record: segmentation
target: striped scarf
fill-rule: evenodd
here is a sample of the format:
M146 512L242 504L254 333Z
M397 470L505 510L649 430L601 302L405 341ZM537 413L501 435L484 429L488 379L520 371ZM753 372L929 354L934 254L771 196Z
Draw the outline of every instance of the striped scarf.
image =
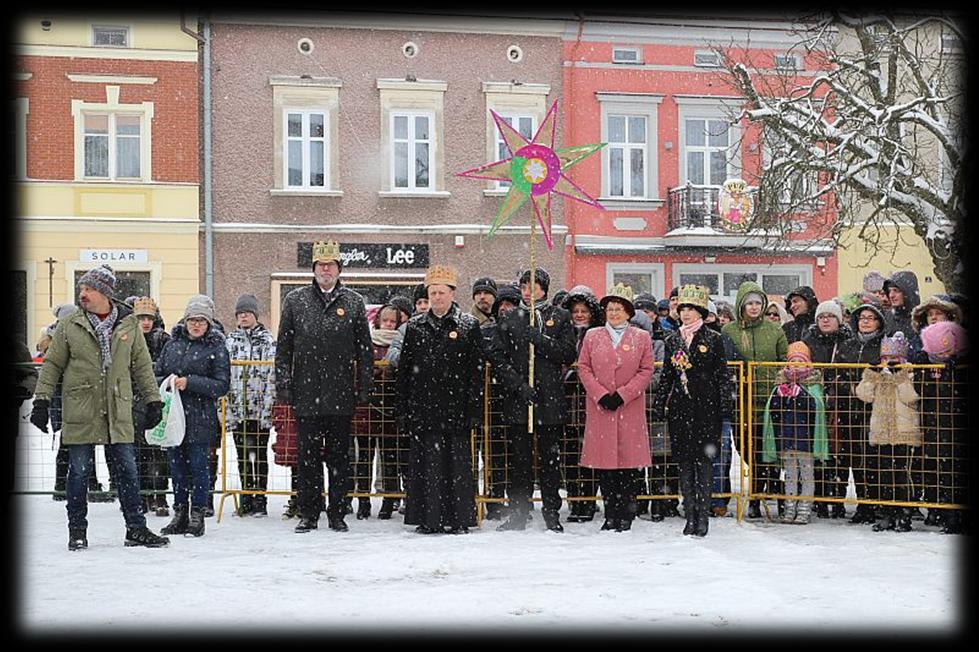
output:
M118 307L113 304L111 313L107 316L105 320L100 321L96 315L90 312L86 312L86 316L94 329L101 350L102 364L102 369L108 369L111 363L111 338L113 327L118 316Z

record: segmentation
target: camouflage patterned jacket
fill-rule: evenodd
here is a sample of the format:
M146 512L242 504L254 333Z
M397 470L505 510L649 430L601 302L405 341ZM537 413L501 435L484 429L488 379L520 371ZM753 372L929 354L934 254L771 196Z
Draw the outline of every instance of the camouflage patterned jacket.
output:
M250 331L240 328L231 331L226 338L226 344L232 364L231 369L231 387L227 397L227 426L229 430L236 429L239 423L246 419L258 420L262 429L268 430L272 424L272 407L275 396L274 362L276 351L276 342L272 335L260 322ZM235 364L235 362L262 362L266 364Z

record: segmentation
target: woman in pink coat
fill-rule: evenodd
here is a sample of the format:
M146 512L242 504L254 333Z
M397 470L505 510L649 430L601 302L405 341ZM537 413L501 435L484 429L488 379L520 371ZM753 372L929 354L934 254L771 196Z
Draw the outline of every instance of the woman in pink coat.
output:
M600 302L606 316L606 326L590 329L585 335L578 360L578 374L586 392L586 423L580 465L598 470L606 517L602 530L628 531L636 512L636 490L640 469L651 465L644 395L653 375L654 363L651 337L647 331L628 324L634 312L631 289L617 283Z

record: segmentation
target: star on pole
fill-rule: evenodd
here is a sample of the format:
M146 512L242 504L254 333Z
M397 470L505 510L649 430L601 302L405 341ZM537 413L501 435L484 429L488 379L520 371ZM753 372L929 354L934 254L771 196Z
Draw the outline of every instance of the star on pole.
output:
M553 249L552 224L550 205L552 193L601 209L605 209L597 200L569 179L563 172L602 148L606 143L600 143L554 149L556 127L557 105L555 100L532 139L528 140L492 110L490 112L509 152L510 157L458 173L457 176L510 182L509 190L487 234L490 238L519 209L530 199L548 249Z

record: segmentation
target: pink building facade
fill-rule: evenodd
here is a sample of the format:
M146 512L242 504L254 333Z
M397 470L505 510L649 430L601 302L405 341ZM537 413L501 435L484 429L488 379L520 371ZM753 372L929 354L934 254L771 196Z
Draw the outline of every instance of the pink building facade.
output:
M563 46L565 132L569 143L608 142L602 153L574 167L573 181L592 191L599 189L604 211L572 202L566 203L566 285L587 284L599 294L619 281L662 299L676 286L691 282L709 286L713 298L732 300L744 279L758 282L771 296L782 296L799 285L810 285L821 299L837 294L837 257L831 244L818 241L809 222L835 218L822 206L817 214L801 216L792 232L778 236L743 233L724 220L718 201L725 181L739 177L748 183L748 195L755 201L764 154L758 128L736 118L744 103L725 81L725 71L711 46L723 43L728 54L776 74L789 70L801 77L814 75L816 65L790 49L797 41L784 24L754 20L687 21L681 26L647 20L642 25L586 20L566 30Z

